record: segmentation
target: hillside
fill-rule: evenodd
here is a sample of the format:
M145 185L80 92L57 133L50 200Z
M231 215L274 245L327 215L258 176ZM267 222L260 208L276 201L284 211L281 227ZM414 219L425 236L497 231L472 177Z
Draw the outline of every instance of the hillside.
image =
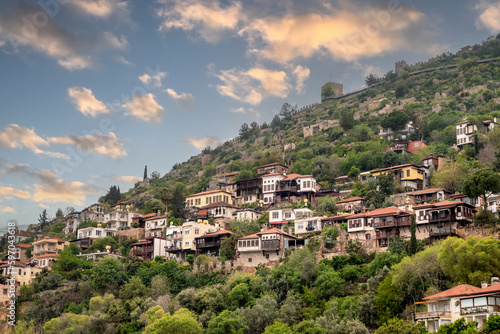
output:
M382 79L371 75L365 80L370 86L357 92L333 96L324 96L324 102L300 108L285 103L279 112L269 124L243 124L239 130L239 136L215 148L207 147L199 154L182 163L175 164L170 172L161 177L151 178L149 187L136 186L121 197L126 200L154 197L166 202L175 184L179 182L185 185L184 195L216 188L215 175L238 171L240 179L255 176L257 166L276 161L292 165L291 173L311 174L317 178L324 190L334 188L336 176L347 175L354 166L361 172L406 163L421 164L421 159L431 154L456 158L457 152L453 147L456 142L455 123L467 119L477 124L500 117L499 101L500 65L496 58L500 55L500 41L498 36L473 46L464 48L455 54L444 54L424 62L409 66L403 61L396 62L394 71L389 71ZM397 155L387 150L401 135L389 140L379 138L380 126L387 128L402 128L408 121L416 131L406 137L410 140L421 140L428 146L413 155ZM482 139L475 155L466 149L468 157L479 159L481 163L492 163L491 145L497 145ZM144 209L144 200L138 200L139 209Z

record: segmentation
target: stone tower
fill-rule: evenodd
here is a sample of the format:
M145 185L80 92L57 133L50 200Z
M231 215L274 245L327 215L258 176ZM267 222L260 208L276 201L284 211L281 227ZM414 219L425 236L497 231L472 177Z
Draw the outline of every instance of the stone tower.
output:
M405 68L409 67L409 66L404 59L400 61L395 63L395 73L398 75L402 73Z
M322 86L321 91L321 99L322 103L325 99L332 97L338 97L343 95L343 84L340 83L328 82L326 84Z

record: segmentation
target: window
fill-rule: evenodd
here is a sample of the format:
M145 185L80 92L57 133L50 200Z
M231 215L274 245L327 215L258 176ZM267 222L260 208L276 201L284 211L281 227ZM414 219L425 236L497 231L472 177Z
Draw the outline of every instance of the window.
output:
M407 170L407 177L410 177L410 170Z
M199 229L196 229L195 227L195 235L199 235Z
M286 212L285 215L285 219L291 219L291 212Z
M279 217L279 212L276 211L272 213L272 218L274 219L278 219Z
M252 262L252 258L248 258L248 262Z

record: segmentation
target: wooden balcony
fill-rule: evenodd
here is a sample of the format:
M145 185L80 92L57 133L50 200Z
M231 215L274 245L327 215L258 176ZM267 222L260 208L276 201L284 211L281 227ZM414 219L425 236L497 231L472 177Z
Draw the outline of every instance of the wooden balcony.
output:
M419 319L438 318L442 317L445 318L450 318L451 316L451 311L431 311L429 312L419 312L415 314L415 319Z
M399 231L397 230L393 230L389 231L376 231L376 239L387 239L397 237L399 237Z
M261 243L261 249L264 250L279 250L280 248L280 244L279 240L262 240Z
M434 228L429 232L429 236L432 237L451 236L457 235L457 230L452 228L448 228L444 227L446 228Z
M211 241L199 240L199 241L196 245L197 248L207 248L220 247L221 245L221 240L219 239L220 240Z
M384 221L374 222L373 225L374 228L378 228L393 227L397 226L397 224L395 220L394 219L391 221Z
M456 221L456 217L454 213L450 214L448 213L444 215L436 214L430 214L429 217L429 223L451 222L452 222Z

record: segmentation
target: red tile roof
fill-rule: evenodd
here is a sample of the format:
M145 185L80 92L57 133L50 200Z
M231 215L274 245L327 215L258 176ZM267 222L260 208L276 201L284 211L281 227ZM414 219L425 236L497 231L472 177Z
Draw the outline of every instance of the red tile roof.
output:
M194 239L209 237L220 235L233 234L233 232L226 230L219 230L219 231L211 233L208 233L202 236L198 237L197 237Z
M353 197L352 197L342 200L338 201L337 204L347 203L351 202L356 201L364 200L364 198L357 196Z
M238 240L245 239L257 239L260 237L256 234L251 234L253 235L249 235L238 239Z
M204 209L205 210L199 210L198 215L199 216L206 216L208 214L208 210Z
M410 195L419 195L433 193L434 193L445 190L442 188L429 188L429 189L417 191L412 192Z
M220 202L212 203L202 207L199 209L208 209L218 207L226 207L235 208L237 209L238 207L226 202L222 202L222 201Z
M269 176L284 175L280 173L270 173L268 174L262 175L261 178L267 177Z
M186 196L186 198L191 197L204 195L220 192L226 193L226 194L230 195L230 193L223 190L212 190L210 191L202 192Z
M37 256L33 256L31 259L45 258L50 257L57 257L57 254L53 253L49 254L46 254Z
M329 217L322 218L322 221L332 220L343 219L347 219L351 217L352 216L354 215L348 214L343 214L345 215L340 215Z
M286 167L289 167L285 165L277 162L273 162L275 163L272 163L260 166L257 168L262 168L272 166L278 165Z
M14 246L22 248L29 248L33 246L30 244L25 244L21 243Z
M500 284L497 283L497 284L492 285L485 288L482 288L480 293L482 294L485 293L489 293L500 292Z
M432 204L426 204L415 206L414 205L414 209L433 208L445 208L461 206L467 206L472 207L472 206L466 203L459 201L441 201L443 202L439 202Z
M299 239L298 238L285 232L281 230L276 228L273 228L271 229L257 233L257 235L270 234L277 233L283 235L287 235L285 236L291 237L295 239Z
M371 211L367 213L369 216L374 217L372 216L384 215L395 214L393 215L400 214L407 214L409 215L410 213L404 211L399 209L396 207L389 207L387 208L382 208Z
M450 289L441 292L424 298L422 299L425 300L440 299L444 299L459 296L463 296L468 295L475 294L485 289L483 289L470 285L466 284L462 284Z
M312 175L305 175L295 174L296 173L292 174L285 175L285 178L281 180L283 181L294 180L294 179L308 177L312 177Z

